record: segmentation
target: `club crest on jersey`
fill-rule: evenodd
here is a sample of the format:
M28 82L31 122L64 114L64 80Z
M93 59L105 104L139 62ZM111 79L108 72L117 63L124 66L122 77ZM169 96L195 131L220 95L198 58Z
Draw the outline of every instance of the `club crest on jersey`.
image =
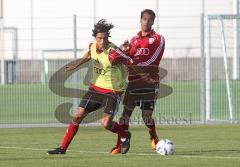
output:
M136 53L135 56L144 55L149 55L150 51L148 48L138 48Z
M149 44L153 44L155 40L154 38L149 38Z

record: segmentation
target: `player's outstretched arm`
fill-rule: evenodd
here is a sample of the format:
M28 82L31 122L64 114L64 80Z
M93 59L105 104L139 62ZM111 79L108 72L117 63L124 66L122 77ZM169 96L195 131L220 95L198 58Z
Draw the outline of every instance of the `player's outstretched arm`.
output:
M91 56L89 52L86 52L83 56L82 58L78 59L71 63L66 65L65 67L65 71L67 72L71 71L75 69L81 65L87 62L91 59Z
M110 54L109 59L112 64L124 64L126 65L134 71L135 75L138 75L148 83L151 84L155 84L156 82L155 80L151 78L149 74L145 73L132 59L132 58L127 55L121 50L119 48L115 48L115 49L110 50Z

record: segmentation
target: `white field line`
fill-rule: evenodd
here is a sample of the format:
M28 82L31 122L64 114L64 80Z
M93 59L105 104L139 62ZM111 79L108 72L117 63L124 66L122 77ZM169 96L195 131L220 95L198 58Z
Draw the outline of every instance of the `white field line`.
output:
M211 159L231 159L240 160L240 157L232 157L216 156L208 156L192 155L174 155L172 156L168 156L166 157L176 158L180 157L181 158L194 158ZM0 146L0 149L16 149L23 150L40 151L46 151L47 153L47 149L34 148L18 147L12 147ZM93 154L110 154L109 152L93 151L89 151L81 150L83 151L68 150L68 152L84 153ZM131 155L148 156L161 156L156 153L144 153L137 152L133 153L129 153L125 155Z

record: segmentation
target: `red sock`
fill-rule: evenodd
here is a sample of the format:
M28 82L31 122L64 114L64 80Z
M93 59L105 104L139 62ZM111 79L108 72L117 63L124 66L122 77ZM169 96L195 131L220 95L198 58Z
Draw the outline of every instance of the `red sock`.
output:
M122 124L124 125L120 125L123 129L124 130L128 130L129 128L129 124Z
M113 123L111 130L113 133L117 133L121 136L119 137L125 138L129 135L128 134L122 127L122 125L121 127L118 123L114 122Z
M75 124L71 122L68 127L68 129L67 129L64 137L61 144L61 148L65 150L67 150L67 149L73 138L78 130L79 125L75 125Z
M147 124L146 126L148 127L149 134L151 139L155 139L158 138L156 131L155 124L154 120L152 118L151 124Z

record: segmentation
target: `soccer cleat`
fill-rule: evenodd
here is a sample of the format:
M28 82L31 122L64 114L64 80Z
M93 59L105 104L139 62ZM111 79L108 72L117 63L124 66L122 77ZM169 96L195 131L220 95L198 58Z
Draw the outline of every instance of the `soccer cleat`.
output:
M156 136L156 138L151 138L150 141L151 139L151 143L152 149L156 150L156 148L157 144L159 140Z
M51 154L65 154L66 152L66 150L65 150L60 147L58 148L56 148L52 150L50 150L46 153Z
M113 155L118 154L122 153L121 152L121 146L119 145L117 146L116 146L112 148L110 153Z
M124 154L125 154L129 151L130 145L131 134L129 131L128 134L127 138L123 139L121 139L122 143L121 148L121 153Z

